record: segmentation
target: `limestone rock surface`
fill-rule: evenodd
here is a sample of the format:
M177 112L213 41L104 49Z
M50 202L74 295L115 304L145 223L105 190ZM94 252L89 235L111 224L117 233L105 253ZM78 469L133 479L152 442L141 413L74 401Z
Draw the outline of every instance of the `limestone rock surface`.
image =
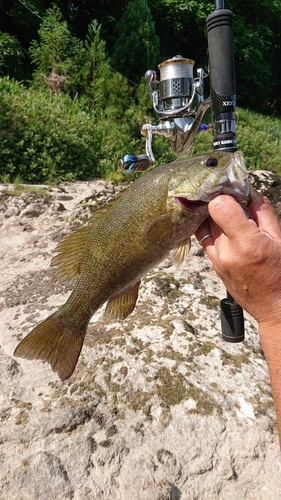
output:
M211 264L194 237L188 260L181 271L176 270L168 259L147 275L143 281L136 309L125 321L113 321L103 315L104 307L94 315L90 323L81 356L73 376L63 384L45 363L13 358L13 352L19 341L38 323L64 303L73 284L59 283L49 265L53 251L61 238L87 222L93 210L120 189L111 183L99 180L90 182L64 183L56 187L41 186L34 192L28 186L22 191L15 191L13 186L0 185L0 323L0 499L9 500L238 500L281 500L281 465L275 414L266 364L253 318L245 314L246 340L239 344L228 344L221 339L219 300L225 296L224 287L213 271ZM262 172L253 174L253 181L269 195L279 211L280 181L274 174Z

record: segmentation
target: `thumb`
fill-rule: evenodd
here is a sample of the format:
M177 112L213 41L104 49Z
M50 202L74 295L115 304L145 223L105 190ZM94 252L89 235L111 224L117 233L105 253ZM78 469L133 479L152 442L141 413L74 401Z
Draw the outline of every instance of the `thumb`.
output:
M210 216L215 223L220 227L223 232L229 239L233 239L242 231L249 231L249 222L250 222L241 206L237 202L234 198L228 195L220 195L209 202L208 208Z

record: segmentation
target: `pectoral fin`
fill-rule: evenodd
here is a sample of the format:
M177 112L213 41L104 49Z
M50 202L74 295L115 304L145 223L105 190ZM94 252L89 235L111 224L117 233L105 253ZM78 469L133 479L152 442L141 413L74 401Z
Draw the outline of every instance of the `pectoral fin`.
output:
M113 299L108 301L105 312L105 314L110 316L116 319L120 319L122 320L126 318L130 314L131 314L134 309L138 296L138 292L141 280L139 281L129 290L125 293Z
M147 242L163 241L173 233L179 214L179 210L170 210L170 211L156 218L148 227L145 233L145 237L147 240Z
M191 243L191 239L189 238L185 240L176 248L174 249L170 252L171 257L176 268L179 269L184 263L186 259L190 249Z

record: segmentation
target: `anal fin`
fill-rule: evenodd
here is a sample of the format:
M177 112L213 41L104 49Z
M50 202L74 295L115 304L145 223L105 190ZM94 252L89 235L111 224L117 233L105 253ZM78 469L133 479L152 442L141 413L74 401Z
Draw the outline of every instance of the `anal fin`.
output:
M122 320L126 318L130 314L131 314L134 309L138 296L138 292L141 281L139 281L130 289L125 293L113 299L109 300L106 307L105 314L113 318Z

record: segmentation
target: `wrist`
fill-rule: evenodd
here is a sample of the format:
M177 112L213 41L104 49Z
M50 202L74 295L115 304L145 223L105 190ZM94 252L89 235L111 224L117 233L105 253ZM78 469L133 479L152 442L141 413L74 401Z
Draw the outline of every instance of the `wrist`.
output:
M273 296L268 292L264 294L264 295L262 300L256 300L254 304L252 304L254 310L252 315L257 320L259 327L259 331L261 338L270 339L273 337L277 340L278 336L281 340L281 297L279 293L277 293Z
M279 436L280 446L281 449L281 322L271 321L269 322L264 322L259 324L259 331L264 354L268 367L273 397L276 411L278 432Z
M275 360L281 368L281 320L278 321L274 320L259 322L259 331L261 343L265 356L268 362L268 358L273 361Z

